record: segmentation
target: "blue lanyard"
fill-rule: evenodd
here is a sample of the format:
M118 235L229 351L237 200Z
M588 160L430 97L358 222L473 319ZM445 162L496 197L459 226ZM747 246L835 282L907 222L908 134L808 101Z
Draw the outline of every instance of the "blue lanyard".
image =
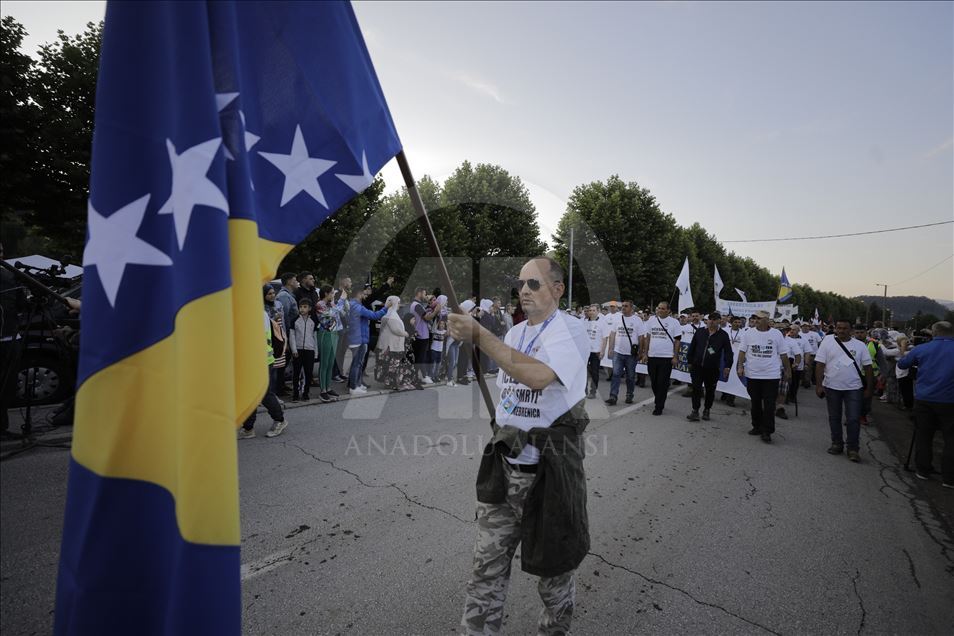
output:
M525 350L523 348L523 344L527 329L529 328L529 325L527 324L521 334L520 341L517 348L522 351L525 355L529 355L536 341L550 323L556 316L559 310L557 310L544 321L540 329L527 346Z

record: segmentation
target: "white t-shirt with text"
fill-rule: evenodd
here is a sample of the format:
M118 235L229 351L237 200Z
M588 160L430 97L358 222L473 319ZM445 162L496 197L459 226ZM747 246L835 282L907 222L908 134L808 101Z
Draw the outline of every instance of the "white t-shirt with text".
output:
M629 317L620 314L618 323L615 330L615 334L614 353L624 355L630 355L632 350L630 343L631 338L633 348L639 346L639 338L643 333L643 323L635 314Z
M504 343L516 349L522 340L521 354L533 343L527 355L546 364L556 375L558 379L541 390L533 390L511 377L502 368L498 373L496 384L502 390L495 414L497 424L501 426L510 425L526 431L538 427L547 427L585 397L587 380L586 367L590 349L589 339L583 322L558 311L556 316L541 333L542 324L530 325L525 321L512 329L505 335ZM539 462L539 450L529 444L515 460L507 458L510 463L534 464ZM504 407L504 398L511 393L518 402L509 414Z
M847 342L842 342L851 354L852 358L848 356L837 343L835 335L829 335L822 340L815 357L816 362L825 364L823 387L834 390L854 390L864 388L858 369L864 372L864 367L872 364L870 354L866 345L853 337Z
M749 379L780 379L782 366L780 355L788 355L788 348L780 331L771 327L764 332L755 328L744 331L740 351L745 353L744 370L745 377Z
M796 356L800 356L799 363L795 369L798 370L804 370L806 341L801 338L794 338L790 336L786 336L786 342L789 347L789 357L794 360Z
M678 320L671 316L661 319L657 316L652 316L645 324L648 329L649 343L648 356L656 358L672 358L674 351L673 339L681 337L683 327Z
M602 341L605 336L604 327L601 320L584 320L584 325L590 344L590 353L600 353L602 346Z

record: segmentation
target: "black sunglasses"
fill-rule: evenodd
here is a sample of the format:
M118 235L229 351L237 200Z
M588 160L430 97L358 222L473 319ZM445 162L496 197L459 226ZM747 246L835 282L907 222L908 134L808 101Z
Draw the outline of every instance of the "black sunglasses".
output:
M528 279L524 280L520 279L516 279L516 289L518 292L522 290L525 284L529 287L530 290L534 292L539 291L541 287L544 283L536 279Z

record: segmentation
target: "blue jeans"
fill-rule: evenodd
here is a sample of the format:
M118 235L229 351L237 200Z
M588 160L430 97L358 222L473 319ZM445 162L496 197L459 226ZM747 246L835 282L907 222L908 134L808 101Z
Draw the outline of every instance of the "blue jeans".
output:
M621 377L625 371L626 377L627 397L632 397L635 389L635 374L636 360L634 356L622 354L616 352L613 358L613 374L611 382L610 397L614 399L618 397Z
M355 389L362 384L363 377L365 356L368 346L367 344L362 344L351 349L353 356L348 379L348 385L349 389Z
M835 390L825 387L825 391L829 417L829 421L832 443L843 444L842 427L842 409L846 420L847 436L847 449L855 451L859 450L860 425L859 420L862 411L863 395L864 390L860 388L853 390Z
M439 369L440 371L442 356L442 351L437 351L432 349L430 352L430 371L429 376L436 382L438 381Z
M446 370L447 380L456 380L458 375L457 370L461 341L454 341L448 344L446 353L448 360L447 359Z

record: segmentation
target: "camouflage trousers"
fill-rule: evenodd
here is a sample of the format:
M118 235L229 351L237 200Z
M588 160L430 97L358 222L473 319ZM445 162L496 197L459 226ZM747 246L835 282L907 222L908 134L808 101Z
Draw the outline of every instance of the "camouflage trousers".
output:
M478 529L474 552L473 576L467 585L464 611L461 623L461 633L468 636L498 634L502 633L504 606L509 585L512 559L520 540L520 526L525 499L536 475L532 473L524 473L510 469L508 463L505 472L508 483L506 502L498 504L477 503ZM544 635L568 635L575 602L575 587L574 570L555 577L540 577L538 584L538 592L544 605L539 618L537 633Z

